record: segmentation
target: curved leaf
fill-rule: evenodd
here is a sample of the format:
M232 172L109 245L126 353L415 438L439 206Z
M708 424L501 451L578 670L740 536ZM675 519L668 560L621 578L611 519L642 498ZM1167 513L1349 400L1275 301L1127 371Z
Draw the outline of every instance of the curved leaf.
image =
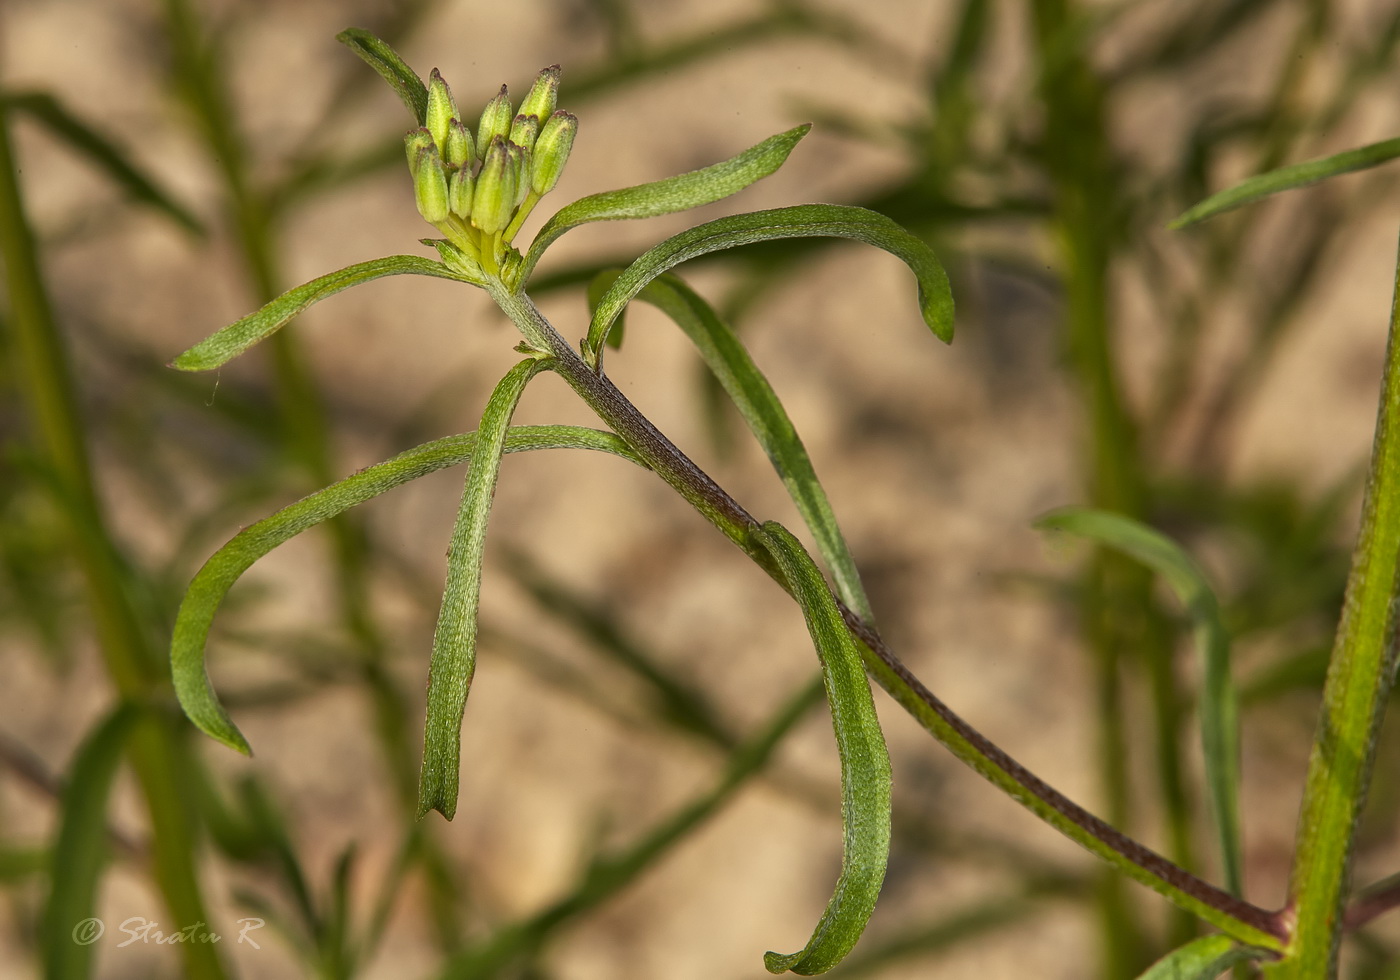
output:
M416 120L418 126L423 126L426 120L428 98L426 85L393 49L390 45L365 29L349 28L336 35L337 40L346 45L383 77L399 96Z
M701 169L653 182L585 197L566 206L548 220L530 246L520 273L520 282L525 281L548 246L566 232L582 224L599 221L653 217L685 210L711 203L732 195L776 171L785 161L792 150L811 128L809 123L771 137L727 160Z
M1229 968L1253 959L1259 959L1269 954L1263 950L1240 945L1230 937L1222 934L1214 934L1194 940L1164 956L1139 976L1138 980L1214 980Z
M320 277L286 292L255 312L223 328L176 357L169 365L180 370L198 371L216 368L272 334L313 304L345 289L382 277L406 274L421 275L470 282L474 281L450 270L440 262L420 256L392 255L356 264Z
M678 277L667 272L649 283L636 297L661 309L686 333L733 402L783 482L833 576L838 596L867 622L873 622L873 612L832 509L799 436L780 400L733 330L715 312L705 300ZM606 286L619 275L612 271L596 278L594 286Z
M926 323L941 340L951 342L953 330L953 300L946 272L928 245L882 214L855 206L811 204L734 215L705 223L657 244L632 263L602 298L594 314L584 348L585 359L597 370L601 359L601 347L613 321L631 299L653 279L686 260L715 251L763 241L799 237L841 237L865 242L894 254L908 265L918 279L920 309Z
M821 663L841 764L843 835L842 870L833 895L805 948L788 956L770 952L765 955L765 966L771 973L794 972L805 976L825 972L840 962L858 941L872 912L885 875L891 835L891 766L861 658L821 572L796 538L779 523L764 522L758 538L779 565L801 607Z
M1174 542L1149 527L1123 515L1097 510L1072 508L1054 512L1035 522L1039 529L1061 531L1085 537L1129 555L1161 575L1183 603L1192 622L1195 644L1202 663L1203 689L1198 704L1206 778L1227 887L1235 896L1242 893L1242 863L1238 796L1239 778L1239 729L1237 697L1230 676L1230 642L1215 595L1199 566Z
M202 236L207 232L201 221L189 210L175 200L134 164L126 153L108 138L83 120L73 114L52 94L41 92L15 92L4 97L11 109L23 111L48 128L53 134L90 159L116 181L133 198L161 210L189 231Z
M1168 227L1174 230L1186 227L1270 195L1327 179L1342 174L1376 166L1400 156L1400 138L1393 138L1315 160L1283 167L1249 178L1233 187L1215 194L1195 205L1169 223Z
M255 561L298 534L384 492L432 472L468 461L475 449L475 432L431 441L365 469L288 506L243 530L215 553L194 577L181 603L173 632L171 653L173 682L181 705L193 723L211 737L247 755L251 749L218 700L205 669L204 648L215 613L230 588ZM612 453L645 466L615 434L573 426L519 426L507 432L503 453L552 448L582 448Z
M460 764L460 730L474 669L480 586L486 528L510 420L528 382L549 364L547 359L533 357L520 362L503 377L488 400L478 428L476 448L469 465L462 499L448 549L448 573L430 659L423 758L421 766L418 816L436 808L449 821L455 816Z
M74 940L74 929L94 915L98 880L107 855L107 824L108 800L115 772L140 709L131 703L122 703L87 734L77 751L61 800L61 822L53 848L50 875L51 890L44 913L41 946L45 977L54 980L74 980L91 974L92 945Z

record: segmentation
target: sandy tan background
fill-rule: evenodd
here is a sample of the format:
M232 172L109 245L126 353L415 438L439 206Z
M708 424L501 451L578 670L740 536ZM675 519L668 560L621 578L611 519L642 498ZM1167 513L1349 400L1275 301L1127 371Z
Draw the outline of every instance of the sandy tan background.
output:
M1089 675L1067 616L1015 574L1069 574L1079 552L1048 549L1028 525L1050 507L1080 501L1078 406L1060 371L1054 293L1025 285L1011 290L973 259L954 262L960 337L946 350L920 326L907 271L874 249L832 247L750 316L745 337L796 419L863 569L886 636L933 690L1051 783L1095 805ZM477 928L529 913L567 887L596 836L622 843L710 784L718 761L701 746L624 722L589 699L546 684L508 637L525 637L580 668L597 669L577 638L548 623L498 563L515 550L614 614L630 635L710 693L734 725L753 726L815 668L799 615L778 589L655 479L614 459L554 454L508 459L495 505L482 617L497 638L485 645L463 732L465 766L458 817L434 830L465 872ZM540 65L564 64L562 103L583 118L567 176L521 237L559 205L586 193L657 178L718 160L803 119L802 103L838 106L890 120L922 111L915 71L944 44L949 5L913 0L832 3L885 41L891 55L878 61L811 38L754 44L573 105L568 80L600 58L602 35L582 4L445 2L401 50L421 74L440 66L463 105L480 103L504 80L520 93ZM546 957L555 977L761 977L763 950L798 948L826 899L840 856L836 765L828 722L814 712L774 768L825 790L830 806L816 810L777 780L762 780L618 899L565 931ZM154 217L119 207L117 194L33 127L17 131L32 219L45 236L49 279L94 412L134 395L101 356L112 336L156 364L253 306L228 237L196 244ZM332 411L342 473L425 438L470 429L491 385L515 359L513 333L480 293L443 283L392 278L325 302L295 324ZM1369 443L1394 257L1396 201L1390 196L1359 211L1232 449L1230 479L1280 472L1318 491L1362 462ZM52 89L105 127L213 221L216 178L165 84L156 5L144 0L8 0L0 14L0 85ZM897 812L955 844L943 855L899 844L867 943L1015 887L1004 861L965 842L1007 837L1054 868L1088 872L1090 858L989 789L877 693L895 763ZM324 883L341 848L359 842L356 882L367 891L392 861L392 804L362 696L333 689L290 710L242 710L237 717L259 755L248 763L210 743L202 749L222 773L255 766L276 786L314 880ZM324 113L328 79L359 64L333 38L344 26L374 23L382 3L210 3L209 15L229 18L236 104L267 172ZM797 520L756 448L717 455L698 419L698 368L682 337L650 310L638 309L608 370L628 394L757 516ZM406 689L421 692L434 610L413 582L438 582L461 476L455 469L398 491L364 509L373 533L403 560L378 577L375 597ZM848 201L902 172L901 154L817 130L774 178L698 214L580 229L550 252L559 264L646 246L696 221L729 212L817 200ZM378 254L422 251L407 177L396 169L327 196L299 214L285 236L285 286ZM1245 772L1251 897L1270 907L1282 899L1312 703L1247 719ZM58 772L109 695L93 650L82 647L63 671L5 638L0 725ZM889 966L880 977L1086 977L1095 961L1093 923L1084 905L1058 900L1018 925L928 963L915 959ZM97 446L104 488L120 536L152 561L168 560L180 529L218 498L206 475L191 472L175 494L154 494L112 444ZM306 631L334 622L325 539L293 542L255 568L260 627ZM1121 145L1150 162L1187 92L1143 88L1115 99ZM434 963L419 892L398 907L370 979L426 975ZM646 4L640 26L654 39L725 24L751 8L741 0ZM1128 376L1142 378L1163 342L1127 276L1119 288ZM406 123L388 89L374 92L329 140L353 147ZM21 785L0 780L0 820L18 840L52 827L53 808ZM178 469L190 443L213 438L196 411L148 420L151 448ZM161 913L142 875L120 864L101 895L106 920ZM590 421L562 384L547 378L526 395L519 422ZM172 976L173 959L160 948L100 949L101 977ZM216 681L281 676L270 658L233 642L212 651ZM207 380L210 400L232 388L266 395L267 361L250 355ZM233 949L242 975L270 979L298 973L275 937L260 950ZM987 85L999 100L1029 99L1008 12L1006 76ZM1375 106L1342 146L1400 132L1395 103ZM567 337L583 333L584 304L575 292L541 302ZM1051 245L1011 236L959 241L969 255L1013 245L1052 264ZM0 928L0 974L28 972L13 915ZM216 924L237 918L226 873L216 868L210 884ZM140 836L140 807L124 782L113 822ZM638 718L628 681L603 675L620 714ZM226 515L209 533L210 546L265 510ZM691 280L717 295L733 277L712 266Z

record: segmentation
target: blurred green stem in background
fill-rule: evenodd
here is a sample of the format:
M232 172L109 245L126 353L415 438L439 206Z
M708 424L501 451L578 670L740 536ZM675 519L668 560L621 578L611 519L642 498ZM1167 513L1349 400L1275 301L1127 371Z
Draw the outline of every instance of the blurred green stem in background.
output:
M134 606L128 571L109 532L94 482L71 368L44 284L35 240L24 213L4 102L0 102L0 255L4 260L12 338L10 371L17 380L32 430L33 447L69 536L69 544L81 572L100 650L119 697L132 703L169 702L169 678L154 642L152 628ZM139 721L128 750L151 818L154 875L172 918L183 927L207 921L195 865L194 822L181 778L186 769L183 731L174 718L150 713ZM186 975L194 980L217 980L225 975L213 943L181 943L180 950Z

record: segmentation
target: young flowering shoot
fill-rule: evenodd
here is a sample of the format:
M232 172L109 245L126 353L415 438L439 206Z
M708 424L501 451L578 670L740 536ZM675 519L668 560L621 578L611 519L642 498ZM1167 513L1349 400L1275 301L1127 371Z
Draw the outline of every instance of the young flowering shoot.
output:
M428 100L425 125L440 148L445 148L447 144L449 127L452 120L460 117L449 88L438 70L433 68L428 87Z
M518 114L513 110L506 85L484 106L475 135L463 121L463 115L441 73L435 68L415 99L412 85L405 81L407 103L423 123L405 136L405 148L419 212L446 237L432 242L446 255L452 255L463 268L472 268L491 276L509 275L523 260L510 243L541 196L555 185L577 123L572 117L555 111L560 70L557 65L541 70ZM544 129L550 129L548 180L536 178L535 147Z
M531 189L535 195L542 196L554 188L567 161L578 126L578 119L567 111L560 110L551 114L535 141L531 172Z
M510 150L513 146L497 136L491 143L487 151L477 180L472 204L471 225L484 234L490 236L502 231L510 221L516 205L516 169Z
M478 128L478 144L487 147L495 137L507 138L515 115L509 99L507 86L503 84L497 96L487 103L482 113Z
M470 131L459 119L455 118L449 120L446 139L441 151L449 166L471 169L475 164L475 149Z
M553 113L557 105L557 97L561 68L556 64L542 70L538 75L531 89L519 109L519 115L535 116L537 120L545 120Z
M430 223L437 224L446 220L450 210L448 200L448 182L446 169L436 146L422 146L418 151L413 170L415 201L420 214Z

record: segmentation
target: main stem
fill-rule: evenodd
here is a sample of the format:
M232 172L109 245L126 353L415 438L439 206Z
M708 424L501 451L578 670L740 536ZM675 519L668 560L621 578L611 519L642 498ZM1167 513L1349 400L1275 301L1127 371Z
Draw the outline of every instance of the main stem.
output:
M876 630L837 600L848 627L864 646L863 655L868 670L881 686L954 755L1061 832L1178 905L1245 943L1280 951L1287 937L1280 915L1258 908L1208 883L1123 834L1035 776L952 711L919 682L887 646ZM783 587L785 581L755 535L760 523L668 439L602 374L594 372L543 316L528 297L491 282L487 290L532 345L553 355L555 369L576 392L647 464Z
M1307 774L1290 890L1290 910L1296 918L1288 959L1273 969L1272 977L1302 980L1335 976L1347 885L1357 826L1370 781L1377 737L1396 670L1395 604L1400 577L1400 263L1399 259L1376 432L1363 505L1361 527L1337 635L1323 691L1323 705Z

